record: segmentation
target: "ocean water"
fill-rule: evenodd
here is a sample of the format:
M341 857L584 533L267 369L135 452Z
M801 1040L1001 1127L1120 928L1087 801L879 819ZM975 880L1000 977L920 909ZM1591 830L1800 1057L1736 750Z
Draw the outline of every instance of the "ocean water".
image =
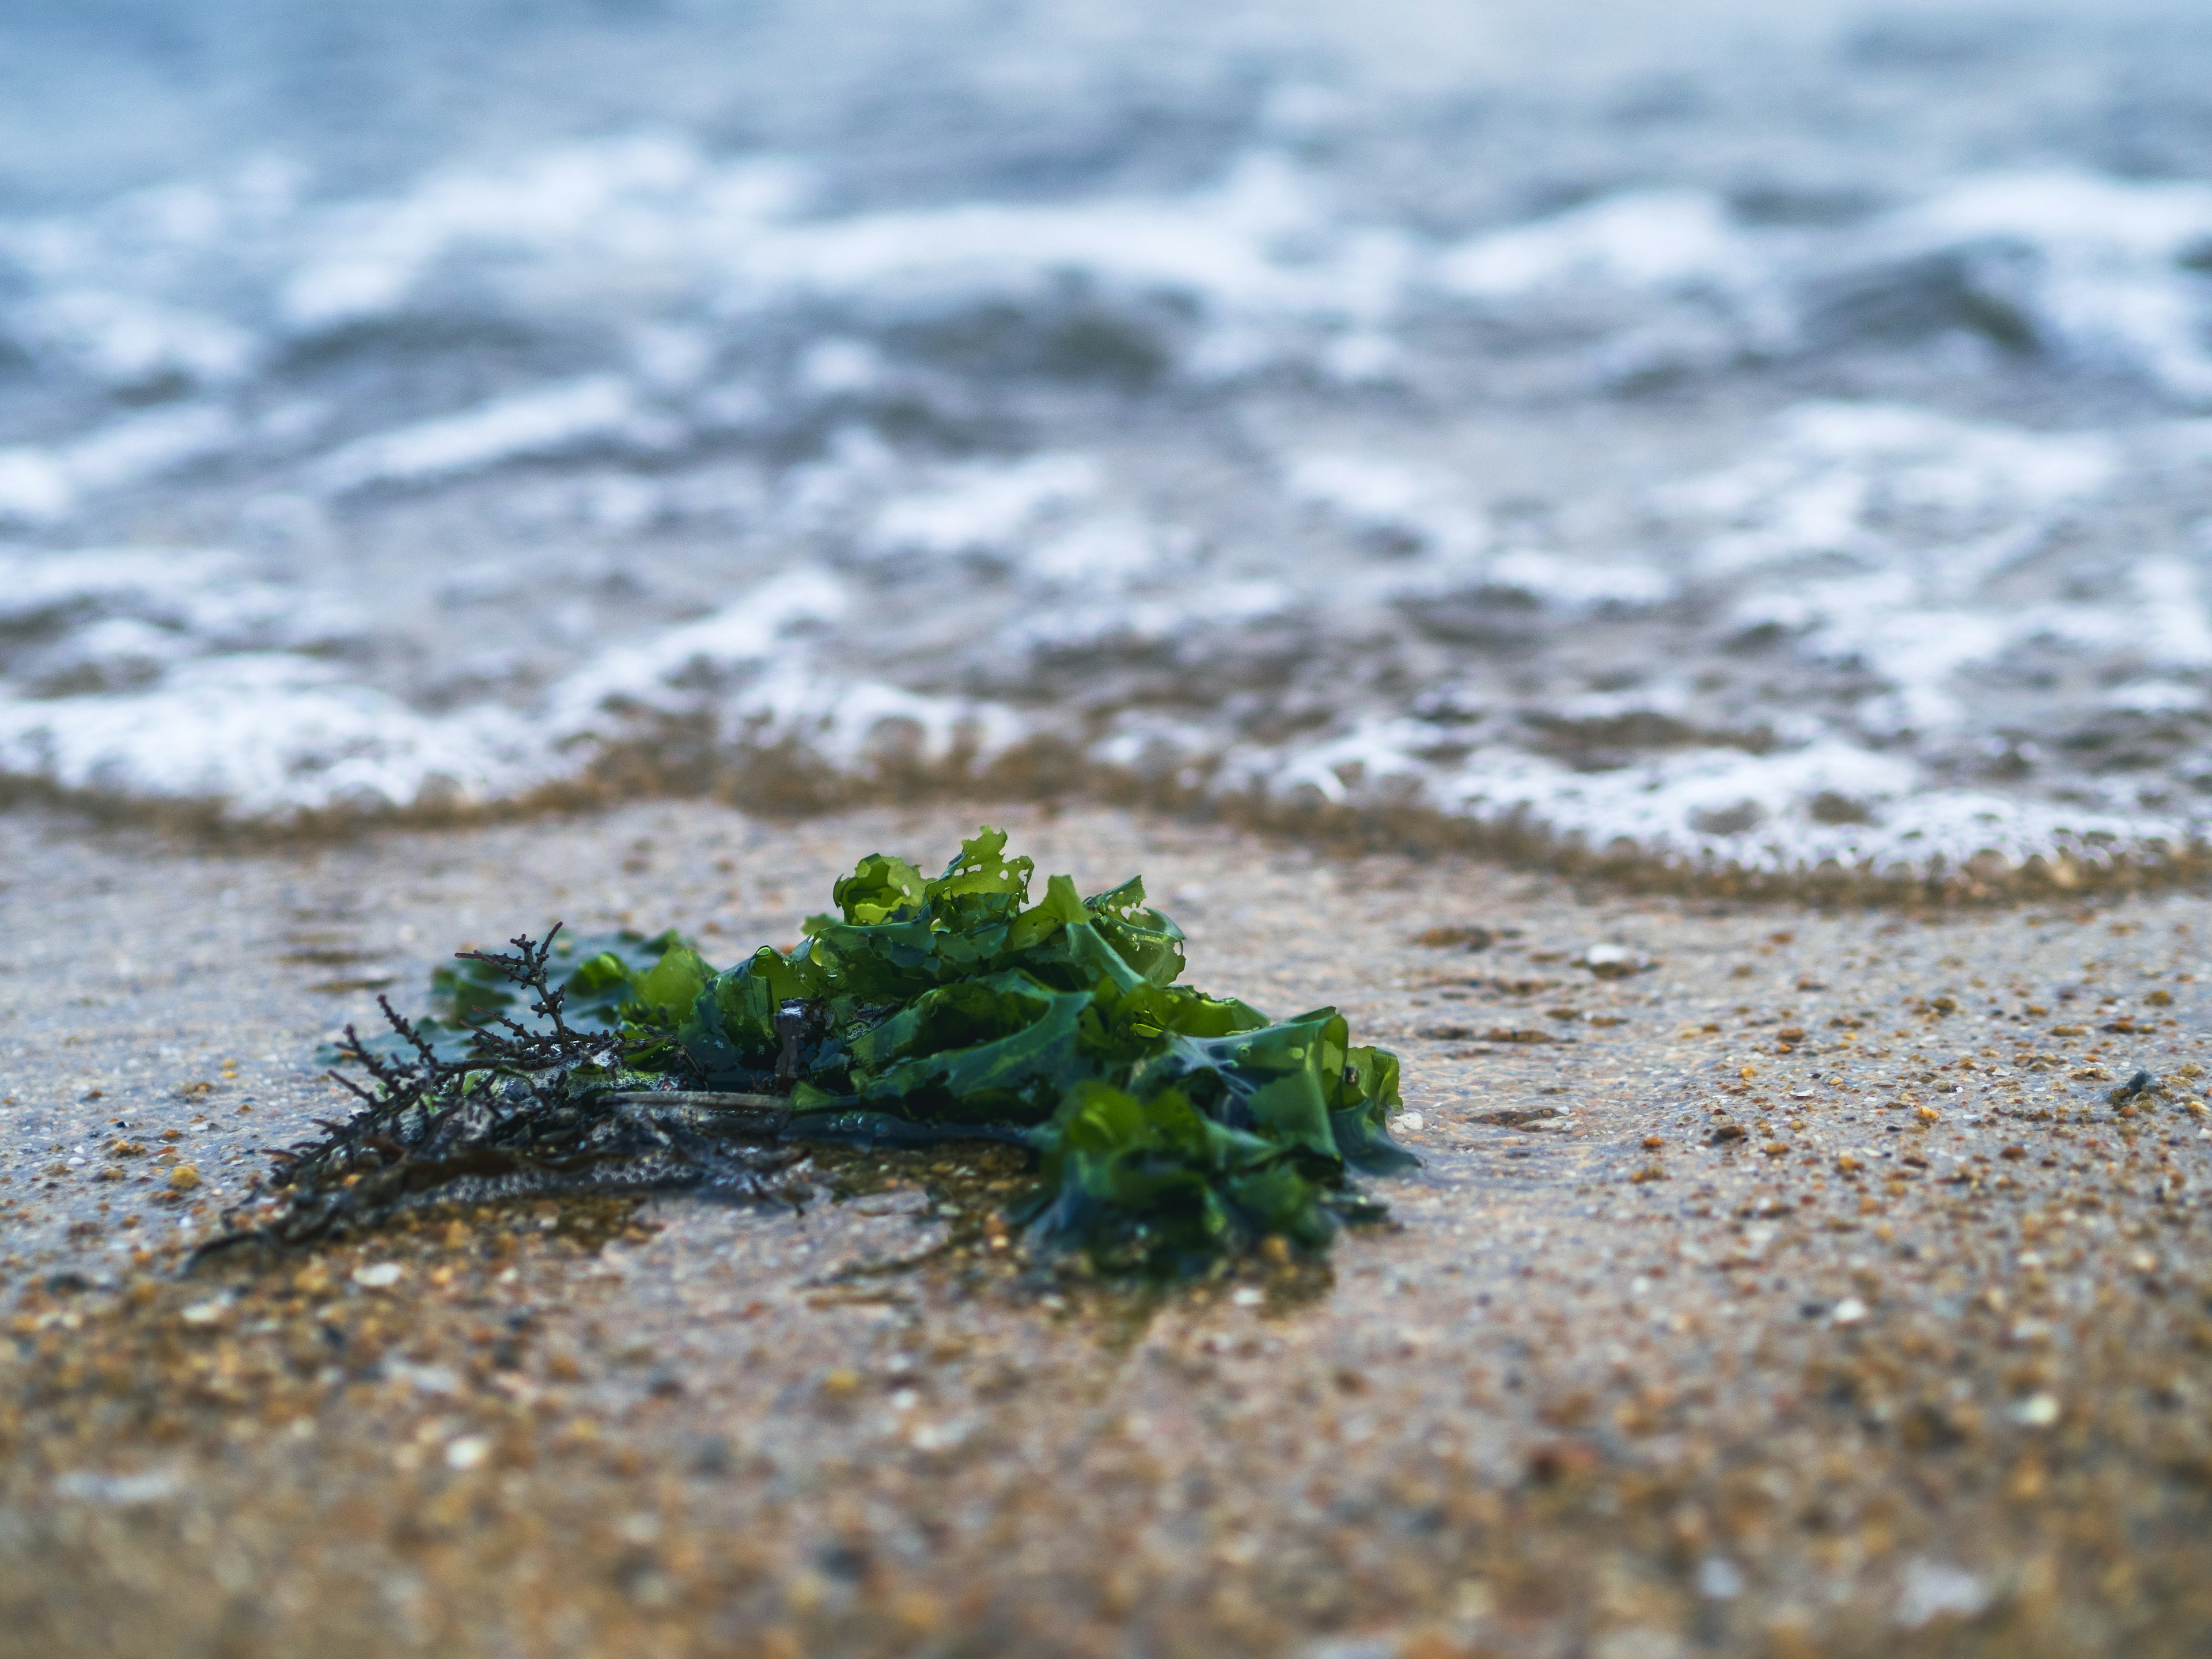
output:
M2164 855L2205 839L2212 787L2212 11L2166 0L2062 4L762 4L392 0L378 9L27 0L0 15L0 779L39 791L275 824L544 799L586 775L676 788L777 762L860 785L923 775L985 790L1045 754L1066 788L1147 783L1188 797L1431 813L1667 866L1891 872Z

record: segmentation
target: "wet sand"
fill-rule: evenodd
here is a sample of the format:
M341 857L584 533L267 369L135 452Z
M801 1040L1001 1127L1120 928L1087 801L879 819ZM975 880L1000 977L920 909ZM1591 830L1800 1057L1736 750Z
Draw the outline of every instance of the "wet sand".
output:
M933 808L776 824L705 806L658 805L591 817L231 856L31 811L0 819L0 1217L1 1653L367 1653L1501 1656L2199 1654L2212 1647L2212 1281L2205 1275L2204 915L2197 895L1917 915L1627 896L1446 856L1331 854L1157 818L1004 812L1018 848L1095 890L1138 870L1191 934L1192 981L1285 1013L1329 1000L1405 1057L1413 1178L1373 1184L1394 1220L1342 1237L1328 1264L1255 1259L1212 1283L1147 1293L1029 1261L994 1216L1022 1173L1009 1154L820 1155L803 1210L656 1200L443 1214L307 1256L174 1269L264 1160L343 1103L312 1051L386 983L404 1007L444 951L547 924L684 926L722 961L761 939L788 944L842 867L878 847L939 861L975 816ZM1656 965L1607 978L1576 962L1601 943ZM1430 928L1485 927L1487 950L1414 943ZM2171 1090L2117 1107L2108 1092L2142 1067Z

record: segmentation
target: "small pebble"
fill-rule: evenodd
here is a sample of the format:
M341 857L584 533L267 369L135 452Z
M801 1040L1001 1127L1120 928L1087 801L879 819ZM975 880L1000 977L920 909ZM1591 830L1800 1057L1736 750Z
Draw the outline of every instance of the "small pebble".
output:
M476 1468L485 1461L492 1448L489 1438L482 1435L465 1435L453 1439L446 1448L443 1459L450 1469L463 1471Z

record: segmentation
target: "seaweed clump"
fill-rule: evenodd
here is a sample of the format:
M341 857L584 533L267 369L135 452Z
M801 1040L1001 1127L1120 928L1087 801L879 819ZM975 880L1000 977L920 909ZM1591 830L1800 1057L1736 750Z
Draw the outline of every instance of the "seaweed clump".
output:
M1275 1022L1245 1002L1182 986L1184 934L1146 901L1141 878L1086 898L1060 874L1031 902L1032 860L1006 855L1004 832L985 829L933 879L896 856L864 858L789 952L767 946L720 971L678 935L514 941L514 953L465 952L433 978L434 1014L412 1021L384 1006L392 1031L365 1041L349 1027L336 1057L362 1073L360 1111L319 1139L280 1153L260 1221L228 1236L297 1243L377 1222L413 1202L681 1186L750 1200L791 1194L810 1139L904 1146L981 1139L1015 1143L1036 1156L1039 1181L1009 1217L1039 1249L1083 1251L1101 1265L1177 1273L1273 1237L1307 1251L1325 1247L1340 1224L1381 1217L1349 1178L1413 1164L1386 1128L1399 1100L1399 1062L1389 1051L1352 1044L1346 1020L1332 1006Z

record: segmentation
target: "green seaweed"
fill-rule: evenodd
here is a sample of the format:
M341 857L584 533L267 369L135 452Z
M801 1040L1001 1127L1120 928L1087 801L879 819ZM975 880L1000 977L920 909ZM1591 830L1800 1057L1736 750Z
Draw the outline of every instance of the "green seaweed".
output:
M489 1120L508 1138L531 1111L589 1120L596 1102L663 1091L774 1097L780 1138L914 1145L982 1138L1019 1143L1036 1154L1041 1182L1012 1216L1041 1249L1083 1251L1101 1263L1181 1272L1273 1237L1305 1250L1324 1248L1339 1225L1382 1213L1352 1188L1354 1173L1388 1173L1416 1162L1390 1139L1387 1118L1399 1105L1399 1061L1386 1050L1352 1045L1346 1020L1331 1006L1274 1022L1250 1005L1182 985L1184 933L1147 901L1141 878L1086 898L1061 874L1031 903L1032 860L1006 855L1005 833L985 828L933 879L901 858L872 854L834 885L834 912L811 917L789 953L766 947L719 971L675 932L519 944L520 957L466 955L433 975L431 1014L369 1042L349 1034L345 1057L369 1068L380 1086L362 1093L386 1143L407 1146L400 1096L426 1125L474 1097L506 1102Z

